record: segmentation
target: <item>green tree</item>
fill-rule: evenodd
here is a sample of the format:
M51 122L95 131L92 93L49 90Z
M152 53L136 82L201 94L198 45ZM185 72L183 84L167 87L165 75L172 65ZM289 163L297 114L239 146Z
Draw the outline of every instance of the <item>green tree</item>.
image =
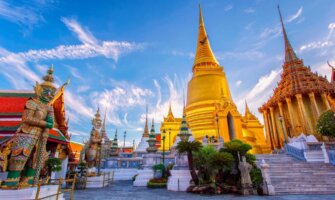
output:
M210 155L210 162L209 162L212 167L212 169L214 169L216 173L216 181L218 184L222 184L224 180L224 171L230 169L233 163L234 159L233 155L231 153L225 152L220 152L216 151L215 153Z
M56 158L50 158L46 161L46 165L48 169L48 174L50 177L51 173L52 172L57 172L62 170L61 164L62 164L60 159Z
M196 152L200 150L202 146L202 144L198 141L191 141L193 142L187 141L181 141L177 144L176 149L179 154L181 154L186 153L187 155L189 168L193 182L197 185L199 184L199 180L196 173L193 163L193 152Z
M201 185L202 184L207 184L211 182L215 174L215 170L211 164L211 159L217 152L217 150L211 146L203 146L198 152L194 153L194 165L196 170L197 168L198 172L198 177Z
M321 135L331 137L331 138L335 137L335 113L331 110L327 110L329 111L324 112L319 118L317 122L317 130Z

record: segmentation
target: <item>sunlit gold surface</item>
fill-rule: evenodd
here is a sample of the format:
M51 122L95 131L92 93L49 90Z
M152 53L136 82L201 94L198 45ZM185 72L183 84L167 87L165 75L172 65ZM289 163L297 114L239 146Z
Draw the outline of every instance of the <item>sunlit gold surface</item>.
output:
M235 104L232 99L227 79L223 67L219 65L211 49L207 34L205 28L201 10L200 8L199 32L197 47L193 68L192 67L193 75L188 84L187 101L186 111L187 121L190 128L195 139L201 141L203 137L208 136L222 137L226 142L236 138L248 143L254 147L252 153L268 153L270 150L268 146L265 142L263 128L257 118L248 111L247 116L243 117L238 111Z

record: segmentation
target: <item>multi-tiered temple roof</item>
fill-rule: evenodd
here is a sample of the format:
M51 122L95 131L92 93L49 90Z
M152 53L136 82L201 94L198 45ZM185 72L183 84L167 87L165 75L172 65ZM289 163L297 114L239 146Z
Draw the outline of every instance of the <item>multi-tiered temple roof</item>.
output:
M334 85L330 84L326 78L312 72L309 67L304 66L303 60L298 58L295 53L288 38L283 22L281 14L279 9L280 21L282 26L282 30L284 39L285 49L285 58L283 66L283 70L280 81L275 89L273 94L270 98L259 110L261 111L271 106L275 106L281 101L285 101L285 98L289 98L293 97L297 94L308 94L312 92L316 94L325 92L330 94L335 95L335 89Z

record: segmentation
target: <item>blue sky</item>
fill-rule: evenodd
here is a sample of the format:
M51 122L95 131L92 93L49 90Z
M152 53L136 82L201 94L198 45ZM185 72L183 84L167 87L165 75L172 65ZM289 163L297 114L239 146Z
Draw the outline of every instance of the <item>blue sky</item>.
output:
M280 4L289 39L298 56L303 59L306 66L310 65L312 70L324 75L330 75L330 71L326 64L327 60L335 64L334 30L335 26L335 1L330 0L308 1L267 1L263 0L247 1L225 1L221 0L195 1L188 0L180 1L137 1L133 0L107 1L65 1L49 0L15 1L0 1L0 90L29 90L41 77L50 65L54 65L57 85L61 84L71 77L71 84L67 88L65 100L73 139L80 142L89 136L91 119L98 106L103 112L107 107L107 132L112 138L117 127L120 133L127 129L128 135L126 140L129 145L134 139L139 142L144 125L145 105L149 104L149 118L155 117L157 131L163 117L167 112L170 101L175 115L180 118L182 110L182 92L187 89L187 82L192 76L191 72L196 46L199 14L198 3L202 4L205 26L215 55L227 74L231 92L240 112L244 114L244 101L247 100L252 111L263 121L256 108L266 102L280 77L284 48L276 5Z

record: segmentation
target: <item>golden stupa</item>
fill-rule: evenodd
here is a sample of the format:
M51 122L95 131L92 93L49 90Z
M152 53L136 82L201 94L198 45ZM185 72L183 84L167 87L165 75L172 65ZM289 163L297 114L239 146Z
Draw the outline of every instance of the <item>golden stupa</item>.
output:
M225 142L235 139L239 139L252 145L253 147L252 153L270 153L270 148L265 141L263 127L255 116L251 113L246 104L246 112L244 117L239 112L231 96L227 78L222 66L217 61L211 49L207 34L205 28L201 9L200 7L199 29L196 53L192 70L194 74L188 84L187 98L186 115L188 124L195 139L201 141L206 135L210 137L223 138Z

